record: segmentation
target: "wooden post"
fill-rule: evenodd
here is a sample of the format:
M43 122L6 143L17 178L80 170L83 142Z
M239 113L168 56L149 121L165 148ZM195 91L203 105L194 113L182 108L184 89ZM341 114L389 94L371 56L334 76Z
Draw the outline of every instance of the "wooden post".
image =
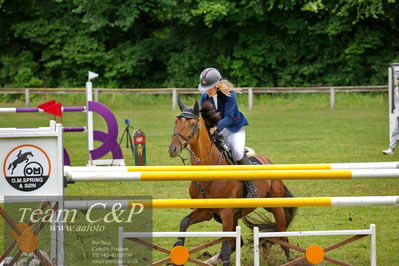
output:
M332 86L330 89L330 110L334 110L335 106L335 90Z
M248 88L248 106L249 110L252 110L253 108L253 88Z
M25 107L29 107L30 103L30 92L28 88L26 88L25 91Z
M94 101L99 102L99 91L100 90L96 89L94 91Z
M173 89L172 90L172 109L175 110L176 110L177 104L177 96L178 98L177 93L177 89L175 88Z

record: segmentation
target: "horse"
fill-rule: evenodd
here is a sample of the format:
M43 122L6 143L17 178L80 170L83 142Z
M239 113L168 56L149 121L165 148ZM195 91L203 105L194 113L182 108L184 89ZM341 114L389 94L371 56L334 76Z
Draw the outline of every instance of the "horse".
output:
M173 158L179 156L183 149L187 149L190 155L190 160L192 165L227 165L228 161L224 157L212 140L210 135L209 128L214 127L221 118L219 113L215 109L209 102L205 103L200 110L197 100L193 107L186 107L179 97L178 102L181 113L176 117L172 138L169 147L169 155ZM277 207L275 208L264 208L273 214L275 222L271 222L265 215L261 215L256 219L246 216L256 208L232 209L234 208L203 209L197 208L192 210L192 212L181 220L179 228L180 232L185 232L191 225L205 221L209 221L213 218L222 224L223 231L234 231L238 223L238 219L241 218L245 225L252 229L256 227L263 231L286 231L295 215L297 208L290 207L288 208ZM228 181L218 180L216 181L192 181L189 186L189 194L192 199L207 198L239 198L244 197L244 187L242 181ZM257 190L257 198L276 197L294 197L280 180L256 180L254 183ZM235 251L235 240L231 238L222 242L221 253L216 254L213 258L206 262L216 264L223 260L223 266L230 265L230 254ZM271 164L271 161L263 155L257 154L256 157L262 164ZM175 246L184 246L185 238L182 237L177 239ZM289 262L290 258L290 251L288 247L281 246ZM288 243L288 238L285 237L280 239ZM241 238L241 246L243 242Z
M21 163L30 161L28 156L34 157L33 156L32 152L28 152L22 153L21 149L17 155L17 159L16 159L11 163L9 165L7 170L11 169L12 166L11 175L15 169L20 163Z

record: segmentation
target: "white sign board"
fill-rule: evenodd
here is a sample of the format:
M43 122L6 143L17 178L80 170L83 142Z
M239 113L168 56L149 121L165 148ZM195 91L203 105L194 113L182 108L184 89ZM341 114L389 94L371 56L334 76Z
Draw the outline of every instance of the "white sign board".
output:
M63 190L64 186L63 181L63 133L61 124L57 124L52 120L49 127L35 128L0 128L0 203L4 202L5 197L10 196L16 196L20 197L29 196L39 196L43 197L63 196Z

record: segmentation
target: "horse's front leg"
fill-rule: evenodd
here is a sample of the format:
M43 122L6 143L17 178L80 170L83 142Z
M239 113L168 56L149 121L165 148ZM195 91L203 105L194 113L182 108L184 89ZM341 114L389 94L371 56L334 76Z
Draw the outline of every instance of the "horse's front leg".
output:
M182 232L186 232L186 231L190 225L201 222L210 220L213 216L213 213L206 209L194 209L192 212L181 220L180 225L179 231ZM185 240L184 236L179 238L177 238L177 241L174 246L184 246Z
M284 210L284 208L280 207L278 208L272 208L271 210L276 221L277 225L277 229L279 232L283 232L287 231L286 220L286 216ZM281 245L281 247L285 254L288 261L292 260L291 259L290 250L288 247ZM289 243L288 237L280 237L280 241L281 240L284 242Z
M220 216L222 221L223 231L234 231L237 224L237 220L234 217L234 209L222 209L221 213L220 211ZM236 247L235 248L235 243L236 243L234 238L230 238L230 239L223 241L221 251L221 256L220 256L223 262L223 266L230 266L230 258L232 251L234 251Z

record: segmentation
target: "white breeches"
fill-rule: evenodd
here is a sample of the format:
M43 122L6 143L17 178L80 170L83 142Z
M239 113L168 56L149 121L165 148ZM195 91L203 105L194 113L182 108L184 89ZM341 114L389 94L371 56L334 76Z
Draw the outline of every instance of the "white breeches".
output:
M223 129L220 133L224 138L230 145L232 149L234 158L237 162L243 158L245 149L245 140L246 136L244 127L242 127L239 131L234 133L227 129L227 128Z
M397 141L399 134L399 130L398 126L399 122L399 114L397 114L397 116L395 118L395 122L391 133L390 140L390 148L395 149L397 142Z

